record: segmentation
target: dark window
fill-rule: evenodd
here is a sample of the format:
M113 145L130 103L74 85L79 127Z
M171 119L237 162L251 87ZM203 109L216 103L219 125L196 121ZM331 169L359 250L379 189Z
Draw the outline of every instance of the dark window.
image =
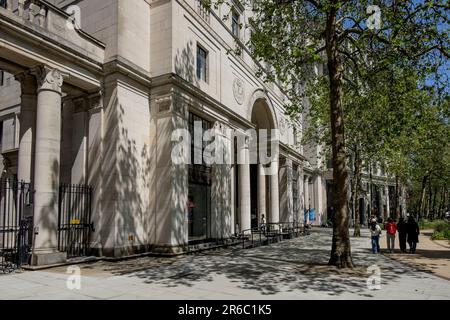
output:
M4 71L0 70L0 86L3 86L4 84Z
M237 38L239 38L240 30L240 15L235 11L233 11L232 14L232 34Z
M207 62L208 54L206 50L199 46L197 46L197 79L207 82L208 81L207 74L208 69L207 66Z
M195 183L210 184L211 166L205 163L204 154L205 149L207 145L211 143L211 141L207 142L203 141L203 136L205 132L211 128L211 123L208 121L192 113L189 113L189 130L191 138L191 161L192 165L190 167L190 181ZM195 127L196 123L201 123L202 133L199 132L197 137L195 137ZM197 147L195 143L195 138L202 140L201 148ZM202 164L196 164L196 158L201 160Z

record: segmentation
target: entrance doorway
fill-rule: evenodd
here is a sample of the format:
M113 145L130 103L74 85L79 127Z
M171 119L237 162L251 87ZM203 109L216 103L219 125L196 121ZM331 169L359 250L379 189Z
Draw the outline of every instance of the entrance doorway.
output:
M189 167L189 182L188 205L188 243L203 242L211 237L211 218L211 187L212 183L211 178L212 167L203 161L203 164L191 164ZM205 142L199 149L194 143L194 138L196 133L194 129L196 122L201 124L201 135L203 136L204 132L211 128L211 123L195 114L189 113L189 127L191 139L191 159L202 158L206 144Z
M189 242L202 241L208 238L210 219L210 195L211 193L210 186L206 185L190 183L189 188L189 193L188 200L189 198L188 208L189 212L188 223L188 228Z

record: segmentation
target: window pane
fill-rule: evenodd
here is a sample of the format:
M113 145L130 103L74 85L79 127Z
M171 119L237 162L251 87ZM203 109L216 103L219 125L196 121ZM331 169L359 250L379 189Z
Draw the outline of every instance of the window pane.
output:
M207 52L203 49L201 47L197 47L197 78L206 82L207 80L207 76L206 78L207 72Z
M240 18L238 13L234 12L233 11L232 18L232 32L235 37L239 37L239 22Z

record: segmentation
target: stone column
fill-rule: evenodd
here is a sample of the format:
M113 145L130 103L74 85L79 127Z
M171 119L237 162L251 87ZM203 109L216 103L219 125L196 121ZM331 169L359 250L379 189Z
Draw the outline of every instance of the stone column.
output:
M230 188L231 196L230 200L231 220L230 222L231 226L231 231L232 235L235 235L238 230L236 230L236 218L235 220L236 215L235 204L236 204L235 193L236 180L235 178L236 172L235 165L230 166L230 184L231 182Z
M271 206L270 217L269 222L272 223L276 223L280 222L279 219L279 205L280 207L279 200L279 165L278 158L271 163L271 169L270 184Z
M297 222L299 222L303 221L305 207L304 206L305 203L304 198L304 176L303 169L299 167L297 172L298 176L298 207L297 218Z
M61 103L63 76L58 70L45 67L41 67L36 70L38 82L36 137L35 174L34 184L35 190L34 224L36 233L34 241L33 254L33 265L44 265L62 262L66 259L66 254L57 252L58 205L59 187L60 152L61 134Z
M27 73L23 73L15 77L21 84L21 109L19 119L20 123L19 146L18 169L18 181L32 182L34 170L33 172L35 150L36 120L37 90L37 85L35 77Z
M309 188L309 177L310 176L306 175L304 177L304 210L309 210L310 208ZM303 219L305 223L309 222L309 216L308 214L307 219ZM303 213L303 214L305 218L304 211Z
M264 167L262 164L258 164L258 182L257 180L258 188L258 224L261 220L261 216L262 218L263 214L267 222L266 205L266 176L264 171Z
M293 165L292 160L288 159L286 159L286 163L287 189L287 220L283 222L293 222L294 217L293 208L294 207L293 202L293 193L292 195L293 189L292 185L293 179Z
M240 218L240 227L241 231L251 229L251 201L250 178L250 163L249 148L247 142L239 151L240 155L239 164L239 196Z

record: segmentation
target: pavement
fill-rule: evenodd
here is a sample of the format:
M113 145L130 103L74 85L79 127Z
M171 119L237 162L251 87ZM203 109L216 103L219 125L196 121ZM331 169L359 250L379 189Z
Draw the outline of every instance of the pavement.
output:
M61 267L39 271L22 271L7 275L0 276L0 299L78 300L107 299L121 300L150 299L179 300L291 300L361 299L380 300L446 300L450 299L450 282L434 275L428 270L421 270L381 254L372 254L370 250L370 240L367 230L362 230L363 238L352 238L352 256L357 267L352 270L342 270L327 266L330 252L332 231L328 229L314 229L311 235L285 241L267 246L244 250L230 249L220 249L201 253L170 258L147 257L117 262L99 262L82 264L74 267ZM69 272L81 273L80 279ZM371 286L376 283L380 280L380 287Z
M431 237L433 230L422 230L417 247L416 254L401 254L399 249L398 236L397 234L395 245L397 248L393 254L384 253L391 258L400 261L414 268L428 272L430 272L445 279L450 281L450 246L448 240L432 240ZM380 242L382 248L387 248L385 232Z

